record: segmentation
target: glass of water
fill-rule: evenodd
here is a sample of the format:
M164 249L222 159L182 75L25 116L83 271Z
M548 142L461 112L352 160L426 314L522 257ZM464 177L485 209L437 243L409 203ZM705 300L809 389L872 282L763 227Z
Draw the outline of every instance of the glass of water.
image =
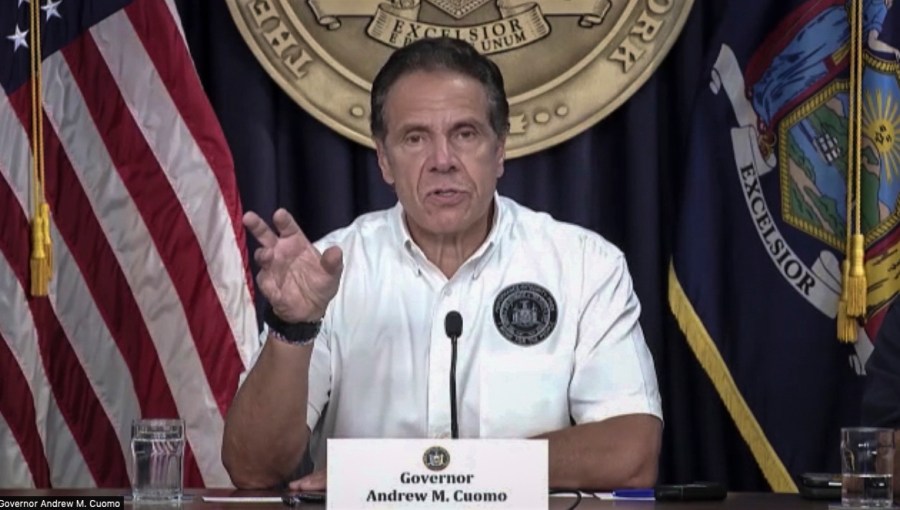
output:
M855 427L841 429L842 489L842 505L846 507L861 508L888 508L892 506L893 498L893 480L895 448L893 430L888 428Z
M176 504L181 502L183 493L184 424L182 419L137 419L132 422L131 448L133 468L132 495L135 502L171 503Z

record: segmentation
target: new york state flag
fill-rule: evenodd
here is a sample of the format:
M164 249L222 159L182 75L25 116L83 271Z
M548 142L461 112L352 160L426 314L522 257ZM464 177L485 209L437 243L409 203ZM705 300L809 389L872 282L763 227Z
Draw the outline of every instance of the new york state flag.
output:
M886 310L899 290L900 259L897 203L900 184L900 11L891 0L768 0L752 2L730 1L708 57L708 79L696 97L686 174L670 276L669 302L692 348L710 378L773 490L793 492L800 473L815 471L839 472L839 427L859 424L859 403L865 379L865 366ZM843 264L851 252L853 235L864 241L864 256L859 257L857 271L865 271L861 310L854 316L846 316L848 274ZM838 340L838 322L851 331Z

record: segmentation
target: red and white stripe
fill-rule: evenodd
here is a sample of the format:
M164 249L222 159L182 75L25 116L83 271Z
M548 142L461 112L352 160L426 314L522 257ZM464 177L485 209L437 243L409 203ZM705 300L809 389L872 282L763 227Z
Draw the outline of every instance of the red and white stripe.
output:
M224 416L240 376L257 347L257 330L232 160L223 136L197 78L171 1L139 0L94 27L43 62L46 188L54 250L54 273L48 298L28 297L29 218L31 214L30 88L26 86L0 99L0 381L0 487L129 486L131 422L136 417L183 417L186 423L185 481L188 486L226 486L231 484L219 459Z

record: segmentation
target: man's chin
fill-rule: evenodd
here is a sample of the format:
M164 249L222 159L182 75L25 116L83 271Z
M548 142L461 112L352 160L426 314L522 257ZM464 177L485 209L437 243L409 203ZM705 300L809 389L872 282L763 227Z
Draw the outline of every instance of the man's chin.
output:
M452 208L427 208L420 210L418 215L407 214L407 225L414 223L417 231L429 236L457 236L470 231L479 223L478 219L472 220L468 214L470 210L464 207Z
M463 233L466 229L466 224L459 218L440 218L430 217L427 221L418 223L419 230L428 235L444 237L445 236L455 236Z
M464 227L457 223L451 224L443 223L438 225L434 225L430 227L429 231L432 235L441 236L454 236L462 234L465 230Z

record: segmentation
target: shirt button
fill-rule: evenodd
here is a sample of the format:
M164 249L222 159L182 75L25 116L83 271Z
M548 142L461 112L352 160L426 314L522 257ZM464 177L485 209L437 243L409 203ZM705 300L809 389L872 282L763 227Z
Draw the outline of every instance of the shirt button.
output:
M443 293L445 297L446 296L451 296L452 294L452 290L448 288L446 289L445 289Z

